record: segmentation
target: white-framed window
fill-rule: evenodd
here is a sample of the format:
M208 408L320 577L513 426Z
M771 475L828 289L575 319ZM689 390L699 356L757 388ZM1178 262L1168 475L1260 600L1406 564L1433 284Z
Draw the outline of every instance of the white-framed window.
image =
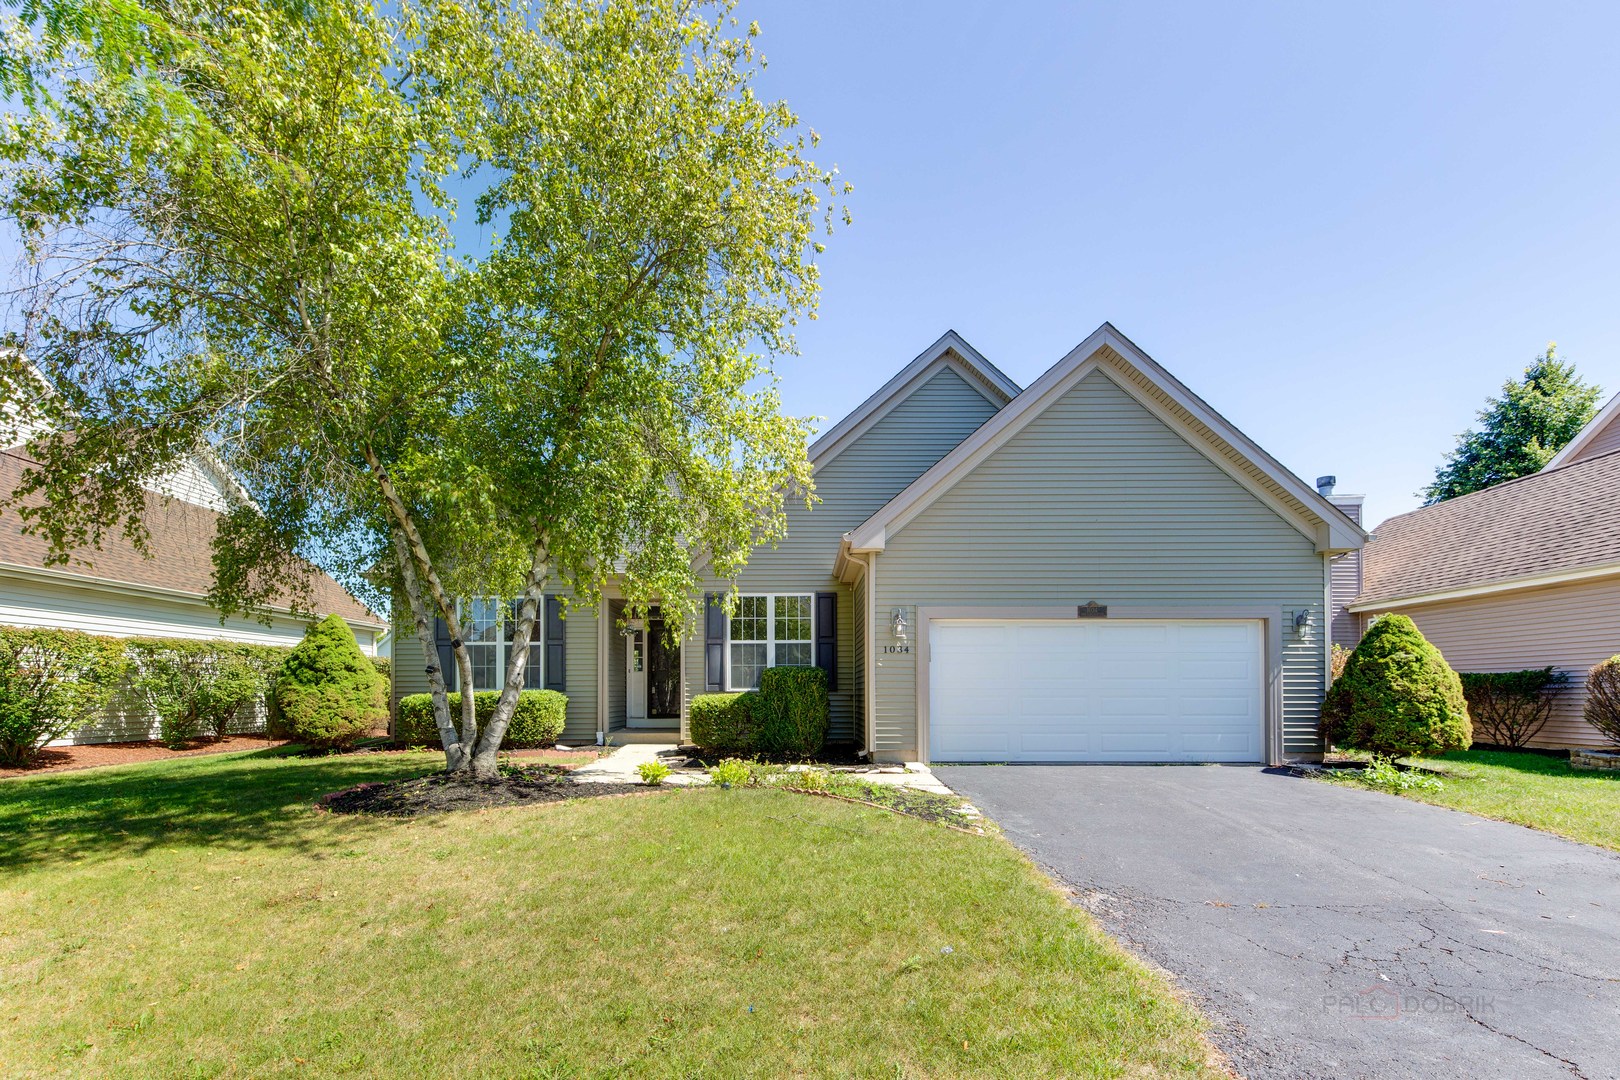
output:
M460 601L459 616L473 671L474 691L501 690L504 686L512 634L515 627L515 606L513 602L490 598L473 598ZM542 673L544 653L542 637L543 610L537 610L525 667L524 689L543 689Z
M756 689L765 668L783 666L812 666L814 662L813 614L814 594L740 595L737 608L728 625L728 686L733 691Z

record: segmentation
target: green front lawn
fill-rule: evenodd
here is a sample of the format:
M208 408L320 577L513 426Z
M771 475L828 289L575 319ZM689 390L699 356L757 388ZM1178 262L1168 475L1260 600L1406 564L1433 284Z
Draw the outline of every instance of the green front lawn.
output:
M1409 797L1558 834L1585 843L1620 850L1620 773L1572 771L1567 761L1538 754L1482 750L1450 753L1421 763L1441 775L1439 791L1412 790L1401 792Z
M860 806L773 790L684 790L402 821L332 817L309 808L316 795L344 786L424 772L423 757L383 755L306 759L261 751L0 782L0 1059L7 1075L222 1076L587 1076L644 1075L1015 1076L1220 1075L1194 1012L1076 911L1007 843Z

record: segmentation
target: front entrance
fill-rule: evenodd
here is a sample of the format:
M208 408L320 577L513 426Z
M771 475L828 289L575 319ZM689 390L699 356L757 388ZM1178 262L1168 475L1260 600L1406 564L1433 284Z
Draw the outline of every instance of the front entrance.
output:
M679 644L667 636L665 626L657 608L653 608L648 618L631 624L626 633L626 721L628 728L671 729L679 726L680 708L680 685Z

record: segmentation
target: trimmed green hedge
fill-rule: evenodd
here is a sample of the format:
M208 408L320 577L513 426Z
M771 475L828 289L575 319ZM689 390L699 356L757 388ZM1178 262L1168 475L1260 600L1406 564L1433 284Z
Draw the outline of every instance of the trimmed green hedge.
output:
M568 698L564 694L550 690L523 690L520 695L501 746L508 749L539 748L553 746L564 730ZM394 738L403 745L436 747L443 744L433 715L432 696L425 693L402 697L398 704ZM483 728L494 711L500 696L499 691L480 691L474 693L474 708L479 728ZM448 694L453 723L460 723L461 696L458 692Z
M1321 735L1329 746L1357 749L1392 757L1437 754L1471 746L1472 727L1460 680L1434 645L1427 641L1409 617L1393 614L1375 620L1330 688L1321 710Z
M829 691L826 671L815 667L774 667L762 672L758 703L754 707L759 749L768 754L807 760L819 753L825 745L829 726Z
M757 735L752 710L759 694L750 691L741 693L717 693L694 696L689 707L689 731L692 742L705 751L724 756L750 755L756 748Z
M108 706L127 673L128 661L123 641L72 630L0 627L0 765L26 766L46 743L93 722Z

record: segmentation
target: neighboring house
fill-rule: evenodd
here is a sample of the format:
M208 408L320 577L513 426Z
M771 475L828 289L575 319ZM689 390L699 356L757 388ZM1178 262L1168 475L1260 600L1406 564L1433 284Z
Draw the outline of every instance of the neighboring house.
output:
M1532 745L1551 747L1596 747L1607 743L1582 717L1585 674L1592 665L1620 652L1620 399L1617 395L1541 472L1403 514L1379 525L1365 550L1362 585L1349 606L1362 628L1381 613L1407 614L1459 672L1486 672L1553 666L1570 672L1571 686Z
M301 639L309 621L281 606L269 611L269 624L238 616L223 621L206 599L212 580L211 546L215 525L235 481L201 457L154 484L145 510L152 558L145 556L120 534L108 536L100 549L75 551L67 564L46 565L47 546L41 538L24 534L17 513L0 513L0 624L28 627L66 628L119 637L154 636L293 645ZM369 611L333 580L322 573L315 580L312 603L318 614L338 613L349 623L364 653L373 654L387 622ZM143 709L117 708L103 722L70 734L62 743L86 743L155 738L156 723ZM28 462L25 449L0 450L0 482L8 493L15 489ZM244 729L255 726L244 717Z
M524 681L565 691L569 698L566 740L684 737L690 700L701 693L750 688L766 666L813 663L829 671L833 738L852 742L882 760L1275 762L1320 754L1316 718L1326 678L1331 559L1361 549L1366 533L1314 489L1293 476L1107 323L1025 390L1019 388L955 334L949 332L811 446L818 506L790 505L788 536L775 548L758 550L738 580L739 606L729 619L713 602L728 583L706 581L711 603L703 626L680 645L664 642L656 616L639 626L622 625L622 602L609 599L600 615L547 598L541 642ZM480 601L466 604L480 688L494 689L504 667L503 603ZM427 690L419 643L401 619L393 666L396 695Z

